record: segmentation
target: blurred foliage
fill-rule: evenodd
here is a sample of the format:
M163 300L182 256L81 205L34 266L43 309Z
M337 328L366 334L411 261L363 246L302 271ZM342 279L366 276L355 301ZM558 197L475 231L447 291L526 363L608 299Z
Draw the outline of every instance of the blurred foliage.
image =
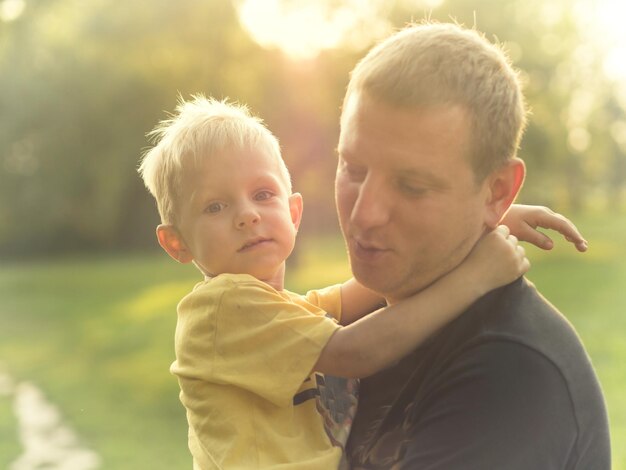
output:
M241 25L236 10L242 1L202 0L116 2L112 0L28 0L21 16L0 24L0 256L26 256L72 251L149 248L156 246L153 230L158 221L155 207L135 171L140 154L148 144L144 135L175 106L178 93L185 97L198 92L248 103L279 137L297 189L306 196L306 231L336 231L333 197L334 149L337 141L339 109L349 72L365 50L345 47L331 48L308 60L292 60L276 49L265 49L256 44ZM534 113L521 152L530 172L523 196L525 202L547 204L565 211L600 204L616 207L622 205L626 178L626 117L617 86L602 75L600 48L583 35L567 0L502 0L446 0L426 14L422 2L397 1L372 3L390 26L398 27L426 16L443 21L452 19L477 28L505 45L518 67L524 71L528 101ZM324 0L326 9L339 8L345 1Z

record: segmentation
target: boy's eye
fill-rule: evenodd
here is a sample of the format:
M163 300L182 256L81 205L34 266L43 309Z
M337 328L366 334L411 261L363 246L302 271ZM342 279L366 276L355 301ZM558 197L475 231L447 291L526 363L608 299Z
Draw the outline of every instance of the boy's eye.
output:
M221 211L225 206L226 205L220 202L214 202L210 204L209 204L205 210L205 212L212 213L217 213Z
M255 200L260 201L266 200L271 198L271 197L275 194L268 190L264 190L257 192L254 197Z

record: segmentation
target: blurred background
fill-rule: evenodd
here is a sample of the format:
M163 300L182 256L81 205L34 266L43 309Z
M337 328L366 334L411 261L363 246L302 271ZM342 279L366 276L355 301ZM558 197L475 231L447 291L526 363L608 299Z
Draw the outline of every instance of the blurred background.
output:
M529 249L533 269L527 276L568 316L585 342L605 390L612 427L615 469L626 470L626 402L620 397L626 387L626 317L626 27L626 4L619 0L331 0L143 0L128 2L109 0L0 0L0 468L18 469L182 469L192 467L186 446L186 425L175 379L167 371L172 361L176 303L200 277L191 267L177 265L160 252L153 232L159 216L137 173L138 158L149 144L144 135L176 105L177 97L200 93L247 103L279 138L296 190L304 194L306 210L298 247L291 260L288 287L296 292L338 281L350 275L334 210L333 190L339 110L350 70L374 43L405 24L427 18L473 26L504 46L522 74L532 115L520 152L529 170L519 202L549 206L573 219L590 242L590 251L582 256L561 240L550 254Z

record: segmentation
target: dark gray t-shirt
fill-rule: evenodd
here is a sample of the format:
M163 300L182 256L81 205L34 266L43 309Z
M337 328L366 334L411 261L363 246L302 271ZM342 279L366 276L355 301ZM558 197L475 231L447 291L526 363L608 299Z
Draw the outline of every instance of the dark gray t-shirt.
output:
M346 451L353 470L369 469L470 470L498 469L503 470L553 469L566 470L610 470L610 450L608 422L605 404L598 380L578 336L567 320L537 292L533 285L522 278L483 297L460 317L394 366L361 381L359 406Z

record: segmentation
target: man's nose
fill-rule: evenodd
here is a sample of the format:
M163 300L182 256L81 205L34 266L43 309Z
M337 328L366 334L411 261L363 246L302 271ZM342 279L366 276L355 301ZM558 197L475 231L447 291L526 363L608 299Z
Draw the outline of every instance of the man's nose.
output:
M242 229L246 227L256 225L260 220L260 216L257 210L250 204L244 204L239 210L236 217L235 224L238 229Z
M388 189L386 189L383 181L380 181L368 175L359 188L357 198L351 214L351 220L354 225L361 230L365 230L385 225L389 222L392 209L388 195Z

